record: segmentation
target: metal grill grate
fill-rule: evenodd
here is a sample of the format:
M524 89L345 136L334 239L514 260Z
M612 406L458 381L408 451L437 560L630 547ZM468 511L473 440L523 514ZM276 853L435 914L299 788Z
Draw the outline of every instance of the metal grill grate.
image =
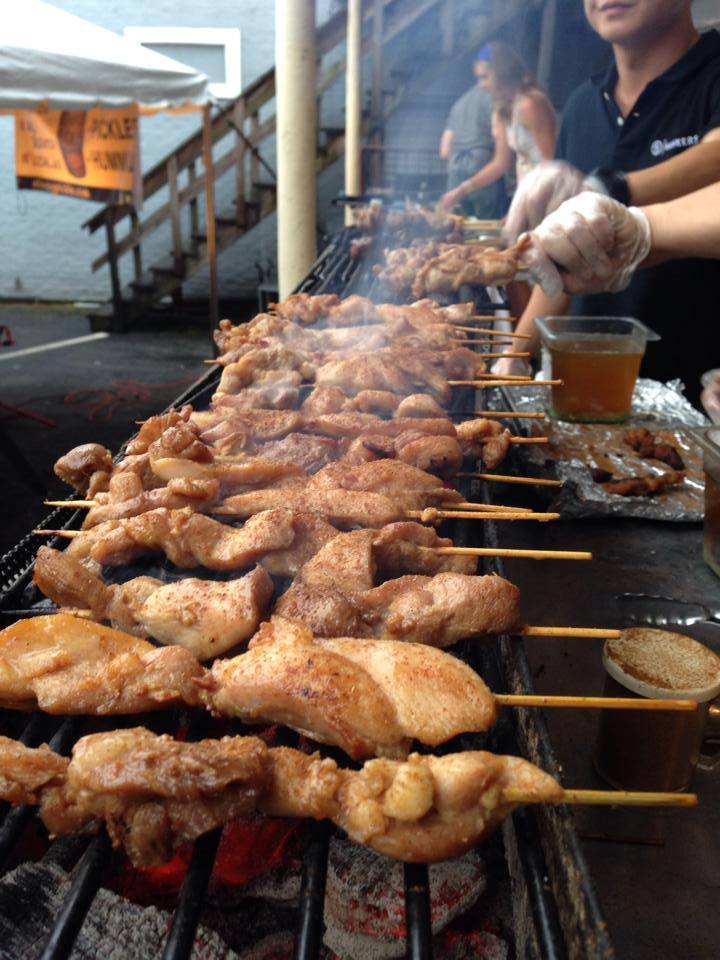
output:
M612 958L612 951L568 814L562 822L564 833L553 837L543 836L533 811L516 811L508 823L520 855L522 876L516 879L526 890L535 926L538 956L555 960L565 957L569 920L561 917L552 888L548 884L544 845L552 841L571 861L573 876L581 878L581 887L576 893L586 926L569 932L586 945L578 956ZM331 827L326 823L310 822L304 825L301 892L294 956L297 960L315 960L320 954L323 931L323 914ZM110 841L104 832L90 841L75 871L72 883L42 955L42 960L60 960L70 955L76 938L111 861ZM183 960L191 954L206 888L213 868L222 830L218 828L196 840L164 950L164 960ZM346 230L331 239L299 290L310 293L345 293L372 287L371 271L350 257L348 244L354 232ZM404 870L407 937L406 956L412 960L430 960L433 955L428 867L409 863ZM512 687L516 693L532 690L521 642L500 637L501 656L483 646L464 650L464 657L483 674L492 690L507 690L512 671L522 679ZM30 576L30 567L41 538L26 537L0 561L0 613L10 614ZM557 768L542 721L530 720L537 758L523 737L520 751L515 726L505 718L491 733L492 746L508 753L523 753L556 774ZM0 870L5 867L35 809L20 806L7 813L0 828ZM66 755L82 732L83 721L75 717L60 721L49 741L54 750ZM220 370L213 369L172 404L201 403L214 391ZM18 738L28 745L38 744L46 735L48 718L35 714ZM64 508L48 515L47 526L77 526L79 512ZM457 522L452 538L459 544L469 544L477 529ZM490 545L497 542L495 527L486 520L482 525L481 541ZM203 717L192 718L189 736L196 739L203 735ZM480 310L490 310L497 306L491 293L477 303ZM499 561L485 568L503 574ZM469 405L467 398L458 397L458 408Z

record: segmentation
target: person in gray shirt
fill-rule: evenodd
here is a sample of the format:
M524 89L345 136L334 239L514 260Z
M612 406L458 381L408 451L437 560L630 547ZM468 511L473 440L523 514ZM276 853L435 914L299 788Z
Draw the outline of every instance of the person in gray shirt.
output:
M488 163L494 155L494 141L491 128L492 115L494 107L491 96L477 83L459 98L451 108L440 142L440 157L448 162L448 190L453 189ZM461 206L465 214L483 219L495 219L505 212L506 201L503 183L494 183L470 195L462 201ZM473 65L474 73L479 62L484 67L481 61L476 60Z

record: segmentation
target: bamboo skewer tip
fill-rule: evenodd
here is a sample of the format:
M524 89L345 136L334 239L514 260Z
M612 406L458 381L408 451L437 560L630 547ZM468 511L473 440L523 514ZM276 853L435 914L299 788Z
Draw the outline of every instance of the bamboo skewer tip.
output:
M537 797L524 791L520 788L505 788L502 793L502 800L507 803L526 804L541 802L580 805L635 806L693 807L698 805L698 796L693 793L678 793L643 791L602 790L588 789L564 789L562 797L554 801L538 801Z

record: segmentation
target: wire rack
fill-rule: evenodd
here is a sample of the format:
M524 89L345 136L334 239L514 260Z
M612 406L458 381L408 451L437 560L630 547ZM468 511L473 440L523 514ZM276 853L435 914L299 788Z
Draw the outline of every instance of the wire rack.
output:
M612 960L613 951L568 811L555 806L551 821L540 819L536 810L517 810L505 823L503 837L516 910L528 912L532 931L525 956L553 960L576 957ZM61 960L70 956L77 936L113 859L110 842L104 830L89 841L73 872L71 885L42 953L41 960ZM300 897L294 951L294 960L313 960L320 956L329 845L332 828L325 823L304 823ZM190 957L205 896L222 833L220 827L195 841L164 948L162 960L183 960ZM498 692L532 692L532 685L521 639L501 636L495 645L465 644L460 653L486 680L490 688ZM331 238L298 291L346 294L353 289L373 287L368 268L349 257L349 244L354 232L346 229ZM404 870L406 922L406 956L412 960L430 960L433 955L432 922L428 867L406 863ZM481 745L499 752L524 755L557 776L557 765L543 721L532 712L518 725L508 710ZM30 534L0 559L0 614L9 617L19 605L31 577L32 562L42 539ZM82 718L49 718L37 713L14 734L28 747L47 741L56 752L67 755L83 730ZM21 806L0 811L0 872L5 870L30 820L37 814L34 807ZM489 520L477 525L454 520L453 541L460 545L497 545L497 530ZM183 393L172 406L177 408L189 402L200 406L211 397L221 372L215 367ZM46 527L79 527L82 512L62 507L47 515ZM202 738L207 718L205 714L192 715L188 737ZM481 296L477 309L488 310L498 306L498 297L492 291ZM162 722L155 716L131 719L152 728ZM503 573L500 561L485 563L485 572ZM455 406L467 410L471 397L458 395ZM463 746L478 748L477 739L463 738ZM527 925L528 918L518 917L516 925ZM468 495L473 481L464 481ZM487 489L478 491L487 499Z

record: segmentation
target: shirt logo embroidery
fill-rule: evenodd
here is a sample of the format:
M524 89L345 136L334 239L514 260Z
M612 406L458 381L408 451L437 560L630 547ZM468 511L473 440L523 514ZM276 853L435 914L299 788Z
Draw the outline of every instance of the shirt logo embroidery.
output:
M665 139L657 139L652 142L650 146L650 152L653 157L658 157L668 152L682 148L693 146L699 142L700 138L700 134L688 135L690 136L677 137L671 140Z

